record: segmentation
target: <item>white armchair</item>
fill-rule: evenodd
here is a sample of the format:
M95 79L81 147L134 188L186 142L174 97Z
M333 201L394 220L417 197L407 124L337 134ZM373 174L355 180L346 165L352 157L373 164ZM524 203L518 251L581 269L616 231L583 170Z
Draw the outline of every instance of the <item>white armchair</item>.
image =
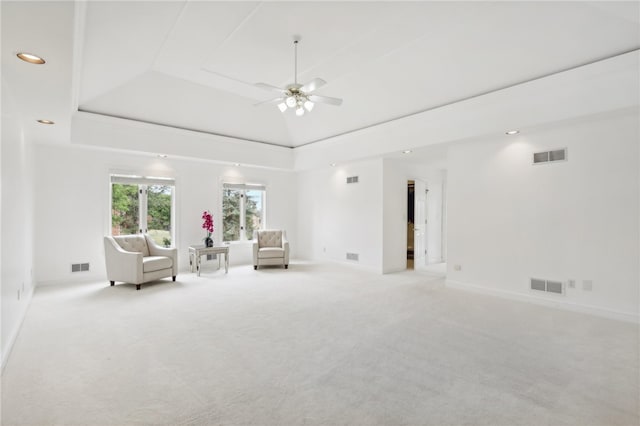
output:
M261 230L259 231L254 231L253 254L253 261L254 269L257 270L259 265L283 265L285 269L288 269L289 261L289 243L286 238L286 232L282 230Z
M172 277L175 282L178 270L177 253L177 248L165 248L158 246L148 235L137 234L122 236L104 236L105 255L107 274L110 285L114 287L115 281L130 283L136 285L136 289L140 290L141 284L167 277Z

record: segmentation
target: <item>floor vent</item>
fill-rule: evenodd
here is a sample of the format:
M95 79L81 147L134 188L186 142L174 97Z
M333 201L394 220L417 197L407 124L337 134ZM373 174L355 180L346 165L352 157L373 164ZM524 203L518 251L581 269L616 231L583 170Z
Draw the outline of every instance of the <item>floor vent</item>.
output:
M88 263L79 263L75 264L72 264L71 267L71 272L85 272L90 270L90 264Z
M356 253L346 253L346 259L349 260L358 261L359 259L359 255Z
M567 160L567 148L562 148L564 149L560 149L542 152L538 152L533 154L533 164L548 163L550 162L565 161Z
M530 283L530 289L532 290L548 292L558 294L564 294L564 284L560 281L548 280L533 278L531 278Z
M358 176L353 176L351 177L347 177L346 180L347 184L354 183L358 183Z

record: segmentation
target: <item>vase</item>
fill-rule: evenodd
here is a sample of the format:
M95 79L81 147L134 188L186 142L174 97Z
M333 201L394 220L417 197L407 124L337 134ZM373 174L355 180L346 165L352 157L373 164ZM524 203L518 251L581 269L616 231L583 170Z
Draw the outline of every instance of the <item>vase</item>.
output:
M209 237L206 237L205 239L205 243L206 247L213 247L213 239Z

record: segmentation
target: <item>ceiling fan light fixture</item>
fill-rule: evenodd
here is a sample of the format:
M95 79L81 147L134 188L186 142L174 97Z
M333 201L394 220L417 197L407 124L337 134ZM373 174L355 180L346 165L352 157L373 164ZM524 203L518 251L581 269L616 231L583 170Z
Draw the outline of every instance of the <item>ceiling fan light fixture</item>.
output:
M299 37L294 37L294 82L283 88L264 83L255 83L255 86L265 90L274 91L279 93L279 97L257 103L255 106L266 104L276 104L282 113L289 109L294 109L297 116L302 116L307 112L311 112L316 103L323 103L338 106L342 104L342 99L316 95L315 91L327 84L322 78L315 78L305 84L299 84L297 79L298 63L297 49L299 40Z

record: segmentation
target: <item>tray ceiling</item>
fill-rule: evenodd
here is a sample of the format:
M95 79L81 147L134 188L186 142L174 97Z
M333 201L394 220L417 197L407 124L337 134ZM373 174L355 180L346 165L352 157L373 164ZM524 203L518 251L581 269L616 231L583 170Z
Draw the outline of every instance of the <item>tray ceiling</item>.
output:
M82 111L283 146L296 147L474 97L638 49L640 45L639 3L631 2L337 2L93 1L89 2L3 2L3 72L27 27L20 17L46 12L73 22L75 29L58 35L42 30L41 43L58 42L58 49L74 62L68 65L75 105ZM282 86L293 82L293 36L300 36L298 80L303 83L319 76L328 82L317 94L343 98L342 107L318 104L312 112L297 118L290 110L283 114L273 105L253 106L274 96L254 86L259 82Z

